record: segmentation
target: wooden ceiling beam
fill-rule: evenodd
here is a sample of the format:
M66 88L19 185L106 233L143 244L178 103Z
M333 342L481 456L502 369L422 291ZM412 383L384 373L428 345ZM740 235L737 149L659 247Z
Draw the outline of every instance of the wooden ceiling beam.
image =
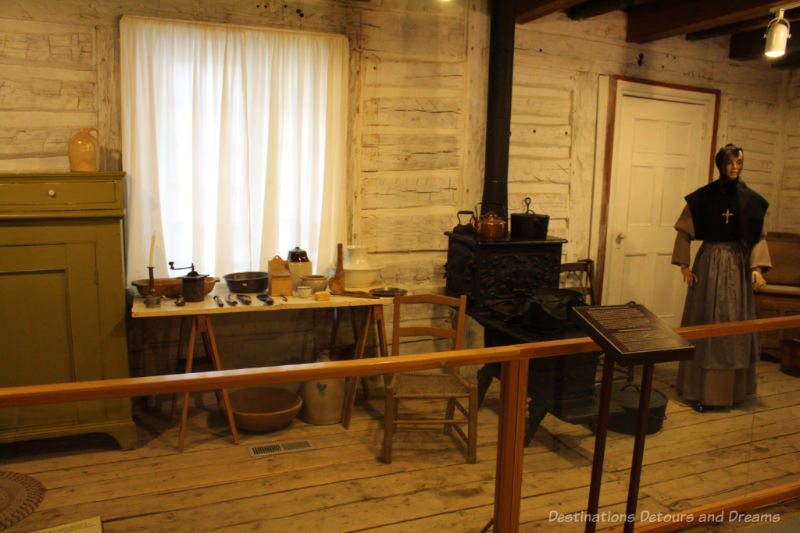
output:
M522 24L547 15L554 12L566 9L583 2L585 0L517 0L515 20L517 24ZM507 1L505 0L490 0L493 1Z
M614 11L627 9L636 3L643 1L641 0L594 0L590 1L585 1L580 4L566 9L567 16L571 19L576 20L582 20L605 14Z
M795 69L800 68L800 52L796 51L792 53L789 50L788 44L787 47L787 54L784 56L770 62L773 68L780 69Z
M686 33L686 39L690 41L697 41L712 38L726 36L759 29L763 32L772 17L762 17L738 23L720 26L696 32Z
M768 15L770 8L786 5L787 0L704 0L700 2L693 0L659 0L646 4L635 5L629 10L627 34L626 38L627 42L643 43L687 33L698 32L719 26L732 24Z
M731 36L729 48L729 59L740 61L744 61L764 58L764 49L765 45L764 34L764 29L737 33Z
M697 32L686 33L686 40L694 41L721 36L731 35L758 29L765 31L769 21L776 17L771 12L768 16L761 17L738 23L715 27L710 29ZM784 18L788 20L792 26L796 21L800 21L800 8L795 8L785 12Z

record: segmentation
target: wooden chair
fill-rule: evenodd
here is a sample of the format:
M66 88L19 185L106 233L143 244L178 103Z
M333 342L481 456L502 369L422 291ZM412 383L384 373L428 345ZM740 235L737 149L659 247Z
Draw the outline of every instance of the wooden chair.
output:
M561 279L561 283L563 287L581 292L584 296L587 305L600 305L597 300L593 282L594 278L594 265L593 260L587 258L571 263L564 263L560 265ZM624 367L615 364L615 372L623 375L626 382L631 383L634 379L634 366Z
M587 258L570 263L563 263L560 265L561 281L561 286L583 293L587 305L596 305L598 304L594 290L593 277L594 279L594 265L593 260Z
M477 384L468 382L459 375L457 368L435 373L403 373L387 376L385 411L383 458L386 463L392 463L392 438L399 425L422 425L429 426L442 425L446 433L453 434L453 430L466 443L467 462L476 463L478 398ZM452 349L457 350L462 347L467 299L465 295L457 298L434 294L395 296L392 339L392 356L399 355L400 337L429 337L453 340ZM445 306L455 309L456 313L454 329L431 326L401 326L401 310L417 304ZM438 417L434 415L422 417L399 416L398 404L401 400L405 403L415 400L433 400L446 400L446 407L443 415ZM455 417L456 409L463 416ZM462 425L467 425L467 433L463 431Z

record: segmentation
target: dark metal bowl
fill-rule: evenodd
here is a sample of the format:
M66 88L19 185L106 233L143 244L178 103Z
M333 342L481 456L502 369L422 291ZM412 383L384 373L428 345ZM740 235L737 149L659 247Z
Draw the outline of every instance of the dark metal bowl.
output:
M268 282L269 276L267 272L241 272L223 275L223 277L231 293L258 293L266 291L268 287Z
M369 291L372 295L381 297L385 297L404 296L408 292L406 289L390 287L385 288L376 288Z

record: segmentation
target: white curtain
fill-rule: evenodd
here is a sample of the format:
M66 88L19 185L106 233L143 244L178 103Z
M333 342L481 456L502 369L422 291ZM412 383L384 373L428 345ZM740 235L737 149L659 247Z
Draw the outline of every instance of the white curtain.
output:
M126 233L128 282L147 276L152 234L156 234L154 261L156 277L184 275L189 271L169 272L168 261L174 261L177 268L194 263L198 273L220 276L228 273L267 269L267 261L277 254L285 259L288 251L298 245L307 251L316 271L322 274L335 258L335 247L344 234L348 44L344 36L128 17L121 18L122 163L129 179Z

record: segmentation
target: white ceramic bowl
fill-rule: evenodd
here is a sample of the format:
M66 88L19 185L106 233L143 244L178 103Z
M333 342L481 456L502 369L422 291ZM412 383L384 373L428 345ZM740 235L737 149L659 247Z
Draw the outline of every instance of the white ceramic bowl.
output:
M361 268L355 269L345 268L345 286L348 288L368 288L375 284L378 281L380 272L383 267L371 267L369 268Z
M303 285L299 285L296 290L299 297L302 298L310 298L313 292L312 287Z

